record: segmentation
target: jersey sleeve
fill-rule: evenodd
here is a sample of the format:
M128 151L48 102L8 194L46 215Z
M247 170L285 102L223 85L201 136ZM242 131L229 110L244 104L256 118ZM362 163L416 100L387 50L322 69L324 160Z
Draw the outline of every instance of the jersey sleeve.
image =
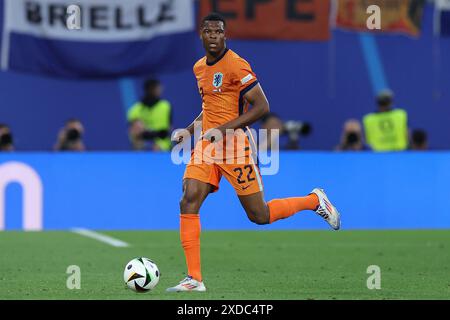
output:
M139 107L139 103L135 103L129 110L127 114L127 119L130 123L131 122L135 120L139 119L140 115Z
M194 75L197 79L197 77L199 70L199 69L204 62L206 60L203 58L201 59L199 59L194 65L192 69Z
M242 96L243 95L259 83L258 82L256 75L251 68L250 64L244 59L241 58L236 61L236 66L234 72L236 84Z

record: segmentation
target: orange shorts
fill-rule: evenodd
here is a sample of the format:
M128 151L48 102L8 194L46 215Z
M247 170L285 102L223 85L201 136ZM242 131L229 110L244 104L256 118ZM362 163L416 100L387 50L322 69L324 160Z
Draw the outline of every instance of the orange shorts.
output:
M230 159L230 161L222 161L219 163L216 161L194 161L195 157L193 151L189 164L187 165L183 179L194 179L206 183L211 184L214 188L213 192L218 191L221 178L223 175L233 187L239 196L250 195L263 191L263 187L262 180L259 169L253 160L252 156L248 155L238 161L237 159Z

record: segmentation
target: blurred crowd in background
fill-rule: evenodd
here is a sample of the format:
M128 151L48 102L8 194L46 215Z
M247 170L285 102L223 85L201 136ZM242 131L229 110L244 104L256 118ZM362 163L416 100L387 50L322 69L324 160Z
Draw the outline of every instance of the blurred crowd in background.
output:
M425 130L408 127L408 118L406 109L396 108L394 93L387 88L379 93L375 102L367 101L374 104L374 112L366 115L361 119L349 119L343 123L341 137L336 137L337 143L334 151L377 151L381 152L415 150L428 150L428 138ZM171 103L163 98L163 86L158 79L149 79L144 82L143 97L130 107L127 115L130 150L141 151L167 152L172 149L171 134L174 129L172 125L172 108ZM276 138L280 150L301 150L301 140L306 139L312 130L318 129L311 123L294 119L282 119L275 113L271 112L263 117L257 126L261 129L267 129L267 141L263 141L270 150ZM56 151L88 151L83 138L85 129L80 119L72 118L67 121L57 134L55 146L52 148ZM14 146L13 131L7 124L0 124L0 151L16 151ZM277 134L273 134L273 130L277 130Z

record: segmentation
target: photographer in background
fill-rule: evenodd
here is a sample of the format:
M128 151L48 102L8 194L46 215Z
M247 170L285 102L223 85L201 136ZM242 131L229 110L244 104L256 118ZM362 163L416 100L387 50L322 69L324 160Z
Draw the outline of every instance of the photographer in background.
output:
M270 113L265 116L262 119L261 129L267 129L267 141L260 141L267 144L267 149L270 149L274 142L277 137L276 135L272 135L272 130L279 130L279 137L288 141L280 145L280 149L285 150L299 150L300 148L299 141L301 136L306 136L310 134L311 130L311 126L307 123L298 121L290 120L284 123L282 121L275 113Z
M288 137L288 142L284 150L300 150L300 136L308 136L311 132L312 129L310 123L304 122L294 120L290 120L284 123L284 132Z
M150 79L144 82L144 97L138 102L133 105L129 111L127 116L129 124L129 136L134 150L145 150L147 142L151 142L153 151L169 151L171 148L170 131L171 127L171 104L166 100L161 99L163 87L158 80Z
M394 95L392 91L386 89L379 93L376 100L378 106L376 112L368 114L363 117L363 122L366 140L368 145L375 151L402 151L407 149L408 145L408 118L407 113L405 110L398 108L394 108Z
M170 132L166 130L154 131L147 130L143 121L139 119L129 121L129 137L132 144L133 150L139 151L140 150L146 150L147 141L152 141L156 139L164 139Z
M0 124L0 152L7 151L14 151L13 138L10 128L6 125L4 124Z
M344 124L343 130L342 132L340 144L336 146L335 150L342 151L359 151L368 150L364 143L363 132L361 124L358 120L354 119L348 119Z
M61 129L58 135L58 139L55 145L54 149L57 151L85 151L86 149L82 139L84 132L84 128L81 122L77 119L71 119L66 122L65 126Z

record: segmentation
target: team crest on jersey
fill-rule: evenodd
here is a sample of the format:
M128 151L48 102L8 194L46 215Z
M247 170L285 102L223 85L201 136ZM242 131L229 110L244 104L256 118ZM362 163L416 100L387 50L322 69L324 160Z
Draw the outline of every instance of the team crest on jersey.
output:
M216 88L218 88L222 86L223 80L223 74L220 72L218 72L214 74L213 79L213 86Z

